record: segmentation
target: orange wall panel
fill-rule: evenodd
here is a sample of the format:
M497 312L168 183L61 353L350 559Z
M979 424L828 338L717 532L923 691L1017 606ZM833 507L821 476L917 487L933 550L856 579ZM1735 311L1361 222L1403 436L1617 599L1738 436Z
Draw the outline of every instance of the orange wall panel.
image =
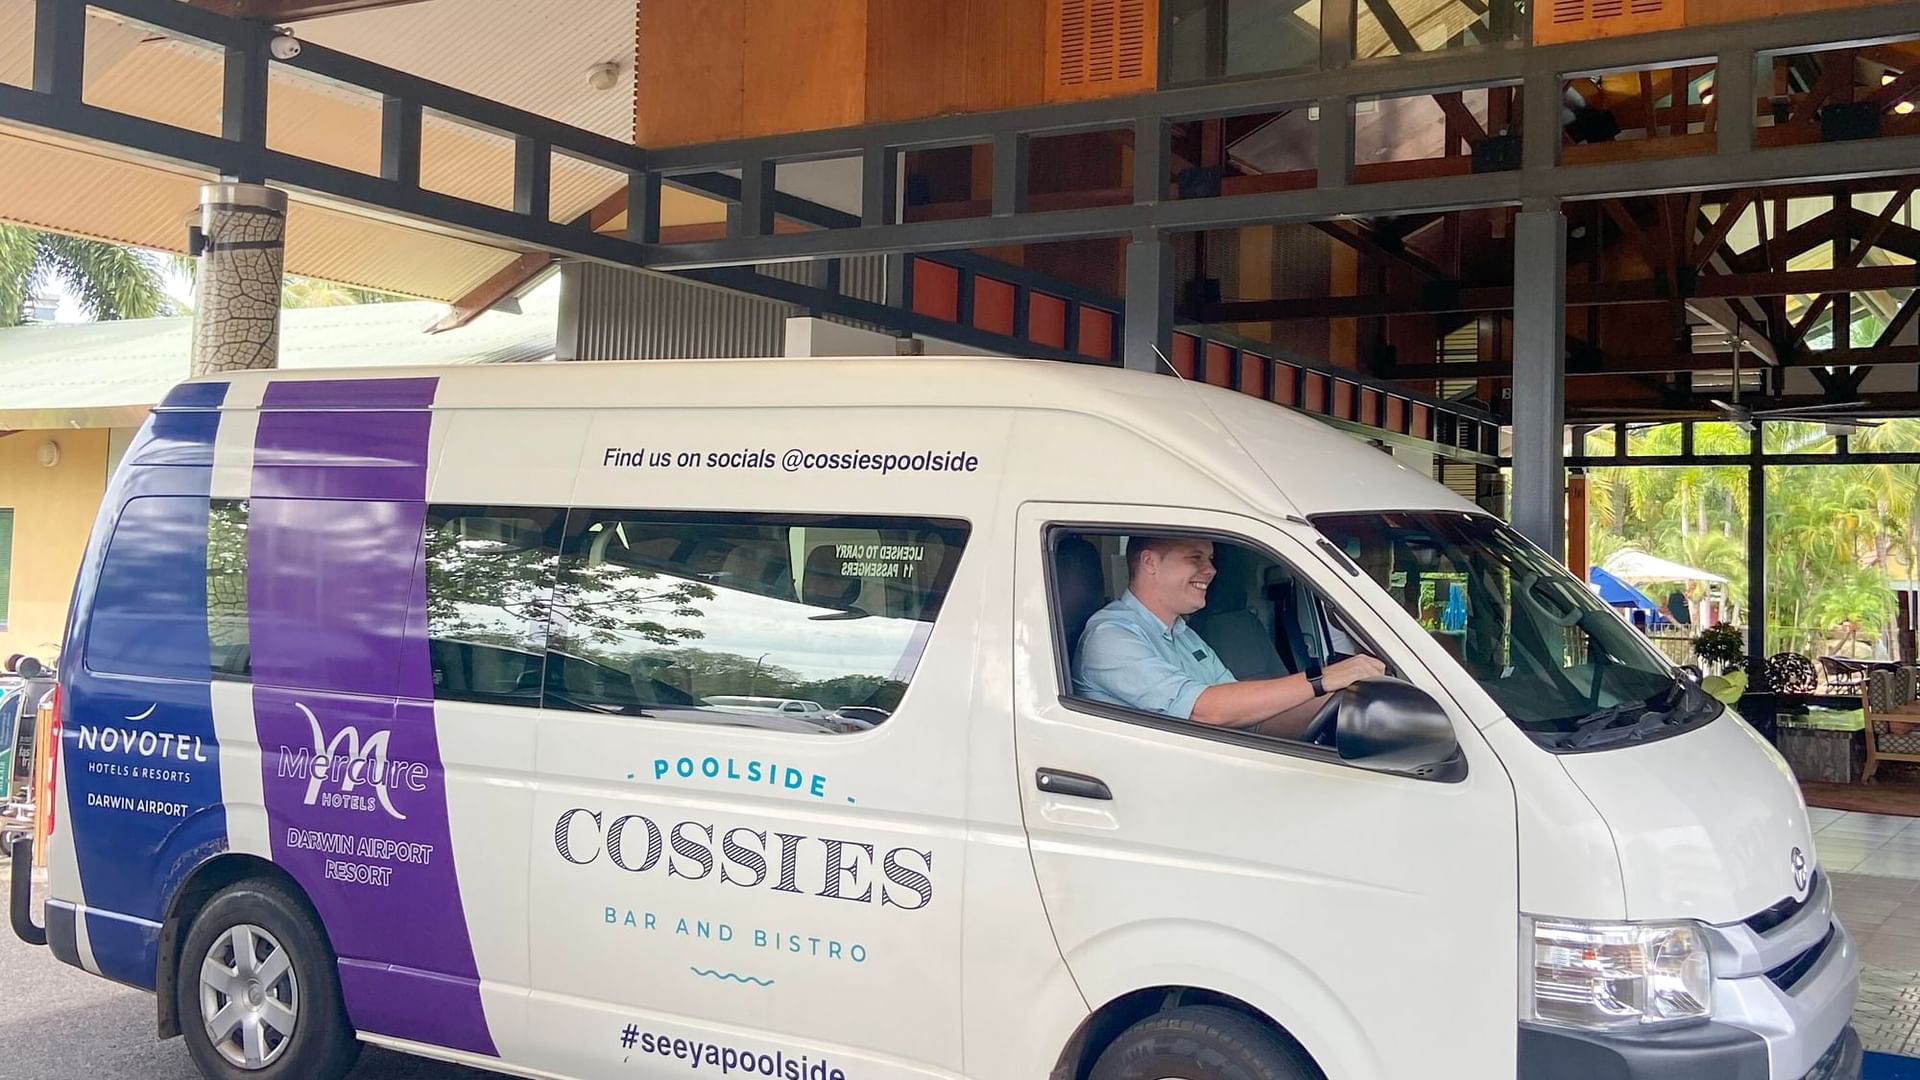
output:
M742 133L748 137L797 131L818 130L858 125L865 117L868 20L866 0L809 0L804 4L787 0L744 0L745 29Z
M675 146L738 138L743 132L743 93L745 65L746 0L655 0L639 5L636 65L636 142L643 146Z
M1046 30L1046 5L1034 0L972 0L967 5L963 44L963 108L969 112L989 111L1041 104L1045 100Z

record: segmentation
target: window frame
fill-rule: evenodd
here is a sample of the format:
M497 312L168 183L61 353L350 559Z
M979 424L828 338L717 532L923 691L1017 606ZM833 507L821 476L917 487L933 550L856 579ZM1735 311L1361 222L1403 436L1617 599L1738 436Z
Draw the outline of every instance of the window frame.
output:
M1227 530L1140 522L1132 525L1090 520L1051 520L1042 525L1042 556L1047 596L1050 644L1054 657L1054 691L1058 704L1069 711L1191 737L1351 768L1363 768L1341 759L1336 748L1199 723L1083 697L1073 693L1071 658L1067 656L1061 615L1057 547L1064 536L1129 536L1147 531L1153 535L1232 543L1271 559L1299 576L1323 607L1331 602L1325 593L1299 565L1298 560L1286 558L1271 545ZM1376 636L1357 625L1352 617L1343 617L1351 629L1388 668L1390 676L1398 670L1379 647ZM1323 614L1319 631L1326 634Z

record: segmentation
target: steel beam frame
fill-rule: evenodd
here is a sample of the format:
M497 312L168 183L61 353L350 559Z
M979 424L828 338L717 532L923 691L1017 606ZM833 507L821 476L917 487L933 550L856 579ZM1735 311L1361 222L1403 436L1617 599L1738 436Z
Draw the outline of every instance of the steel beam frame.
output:
M1132 235L1519 204L1524 199L1570 199L1882 176L1920 171L1920 139L1890 139L1758 149L1737 133L1705 157L1574 166L1557 164L1556 103L1565 78L1576 74L1720 62L1738 83L1766 53L1863 44L1913 36L1912 16L1898 5L1855 8L1544 48L1511 43L1353 62L1344 20L1327 20L1321 70L1108 99L648 151L309 43L286 62L269 56L272 28L167 0L93 0L93 8L226 50L225 130L219 138L87 105L81 97L85 20L73 18L72 0L39 0L33 90L0 86L0 121L115 145L146 157L238 179L260 180L408 219L425 227L616 264L667 269ZM1329 121L1348 115L1358 100L1439 94L1492 85L1520 85L1528 108L1522 166L1515 171L1374 183L1351 183L1349 126L1330 122L1314 139L1325 160L1314 189L1170 200L1149 167L1165 159L1164 132L1173 122L1316 105ZM266 74L274 64L372 91L388 102L379 175L370 176L269 149L261 107ZM1036 212L1023 203L1021 152L1034 137L1089 130L1130 130L1147 140L1132 204ZM994 172L993 215L979 219L915 222L892 221L892 178L903 150L979 141L1011 152ZM418 185L418 111L426 108L516 140L514 209L487 206L425 190ZM857 156L872 187L860 218L845 227L778 235L763 227L785 202L769 181L779 162ZM636 213L624 238L595 233L582 222L550 223L541 184L556 151L628 174ZM728 169L750 178L722 196L737 207L726 239L669 245L657 244L659 184L710 188L712 175ZM1328 13L1346 10L1342 0L1324 0Z
M1170 232L1519 204L1522 200L1590 198L1885 176L1920 170L1920 139L1892 139L1755 149L1750 115L1725 108L1716 153L1698 157L1576 165L1558 164L1558 103L1565 79L1587 73L1719 64L1731 87L1751 86L1756 67L1769 53L1830 48L1912 36L1913 20L1893 7L1858 8L1540 48L1514 43L1354 62L1336 40L1343 24L1325 17L1350 5L1327 0L1322 21L1328 35L1320 71L1168 90L1148 95L729 141L653 152L654 166L673 172L739 168L763 160L791 161L860 156L966 143L1019 146L1023 140L1076 131L1133 130L1140 143L1155 148L1137 166L1133 204L1050 211L1019 209L1020 192L1010 189L1018 169L997 168L992 218L910 223L869 221L860 228L765 238L760 244L728 240L667 245L648 251L649 265L662 269L885 251L910 251ZM1523 161L1517 171L1372 183L1352 182L1351 124L1325 121L1350 116L1356 101L1434 95L1475 88L1518 85L1527 105ZM1160 132L1175 122L1311 107L1323 118L1315 136L1320 176L1314 188L1183 200L1164 198L1165 172L1156 170Z

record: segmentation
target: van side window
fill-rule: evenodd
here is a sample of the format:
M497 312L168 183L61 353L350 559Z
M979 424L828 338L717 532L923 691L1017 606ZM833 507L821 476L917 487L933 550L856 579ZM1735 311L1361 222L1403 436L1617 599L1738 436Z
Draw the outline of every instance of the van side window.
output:
M550 508L430 506L425 530L428 636L436 699L539 707L564 511Z
M947 592L968 535L965 524L950 521L806 516L663 514L616 510L578 510L568 518L556 594L554 631L546 666L545 705L554 708L811 734L856 734L884 722L899 706Z
M90 611L84 654L85 667L95 672L134 676L205 680L216 663L210 656L208 628L210 509L207 497L149 496L130 500L120 511L101 566Z
M1227 682L1275 679L1321 670L1344 657L1372 651L1300 573L1263 550L1225 537L1191 537L1205 546L1190 571L1192 593L1176 598L1178 606L1194 605L1170 628L1129 592L1128 537L1119 530L1056 530L1050 538L1057 653L1062 659L1063 695L1175 721L1189 721L1199 692ZM1322 698L1298 706L1301 721L1327 701Z
M206 580L211 675L220 679L247 680L252 676L248 617L247 532L250 506L246 500L214 499L209 504Z

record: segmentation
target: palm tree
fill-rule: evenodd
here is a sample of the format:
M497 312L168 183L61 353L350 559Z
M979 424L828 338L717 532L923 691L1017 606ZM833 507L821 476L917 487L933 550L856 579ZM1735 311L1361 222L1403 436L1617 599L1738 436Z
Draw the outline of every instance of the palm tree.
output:
M88 317L97 320L148 318L170 310L159 260L128 247L0 223L0 327L18 325L23 319L25 302L32 291L58 282L71 291Z

